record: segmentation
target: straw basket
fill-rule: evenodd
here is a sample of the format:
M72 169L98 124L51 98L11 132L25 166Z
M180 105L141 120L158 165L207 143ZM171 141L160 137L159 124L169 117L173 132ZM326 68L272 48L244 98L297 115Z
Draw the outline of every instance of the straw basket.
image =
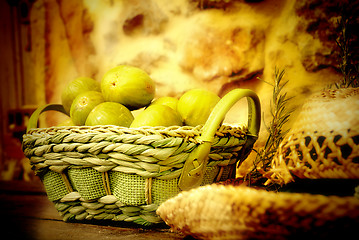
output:
M359 222L359 199L352 197L343 197L298 193L272 192L261 189L255 189L250 187L212 184L180 193L176 196L166 201L159 206L157 212L174 231L179 231L186 235L190 235L198 239L294 239L349 239L356 235Z
M298 179L359 179L359 88L343 88L334 90L326 90L315 94L307 100L292 127L280 145L272 162L272 167L269 177L271 181L284 184L294 181L294 177Z
M235 168L237 164L245 159L257 138L260 125L260 104L257 95L250 90L240 89L234 89L223 97L213 110L204 126L190 127L186 126L178 127L152 127L128 128L108 125L104 126L84 126L36 128L39 116L42 112L52 110L64 112L62 105L52 104L41 107L34 112L30 119L27 132L23 137L23 152L29 158L35 172L42 180L48 196L49 200L53 201L64 221L76 221L99 220L122 221L145 225L150 225L163 222L156 214L156 209L164 201L176 195L182 190L186 190L203 185L235 177ZM245 97L248 102L248 127L222 125L225 116L235 103Z

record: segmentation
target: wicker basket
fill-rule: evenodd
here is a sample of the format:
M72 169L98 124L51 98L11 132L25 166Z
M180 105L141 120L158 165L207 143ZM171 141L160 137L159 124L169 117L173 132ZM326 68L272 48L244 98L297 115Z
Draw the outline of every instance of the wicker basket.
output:
M344 239L351 238L357 234L357 227L359 223L359 199L354 197L348 197L328 196L312 194L274 192L242 186L213 184L183 192L161 204L157 212L174 231L179 231L186 235L190 235L198 239L325 239Z
M64 112L62 105L50 104L36 110L30 118L27 132L23 137L23 152L29 158L35 172L42 180L49 199L54 202L55 206L65 221L78 220L106 220L132 222L137 224L150 225L163 222L156 214L156 209L164 201L176 195L182 190L187 190L199 186L235 177L235 166L248 155L257 137L260 125L260 105L257 95L250 90L235 89L224 96L213 110L208 120L204 126L191 127L155 127L127 128L115 126L96 126L90 127L84 126L36 128L39 116L42 112L52 110ZM248 127L222 125L225 116L235 103L244 97L248 98Z

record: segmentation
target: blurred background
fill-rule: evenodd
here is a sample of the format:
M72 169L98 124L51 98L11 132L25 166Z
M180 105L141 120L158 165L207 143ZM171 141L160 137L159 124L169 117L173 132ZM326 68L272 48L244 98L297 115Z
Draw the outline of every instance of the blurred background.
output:
M147 71L157 84L156 97L167 96L179 96L188 89L198 87L210 90L222 96L233 88L250 88L260 96L265 123L270 120L269 108L272 95L272 86L263 81L273 83L275 68L285 70L284 78L289 81L285 88L288 95L296 97L288 107L300 108L306 98L315 92L330 87L342 80L341 66L343 57L337 43L343 35L340 22L343 18L349 21L345 34L353 61L357 64L358 50L358 36L354 30L358 23L358 1L284 0L129 0L0 0L0 46L1 50L0 65L1 94L0 117L1 121L0 136L0 180L21 180L30 181L34 179L29 165L21 152L21 138L25 131L28 118L37 107L46 103L61 103L61 91L68 82L79 76L88 76L100 81L106 71L120 64L134 65ZM225 120L232 123L247 123L246 101L237 103ZM40 121L40 127L56 125L66 116L47 113ZM263 126L257 146L261 146L267 137ZM295 119L297 110L292 114L287 129Z

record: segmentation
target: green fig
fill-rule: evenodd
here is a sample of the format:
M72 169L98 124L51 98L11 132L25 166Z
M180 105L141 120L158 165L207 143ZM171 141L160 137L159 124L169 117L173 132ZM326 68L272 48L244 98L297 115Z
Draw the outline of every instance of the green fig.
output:
M182 117L185 125L192 126L203 125L207 120L209 116L215 105L219 102L220 98L219 96L212 92L204 89L193 89L184 93L179 99L177 106L177 111Z
M59 123L57 126L74 126L74 124L71 118L69 118Z
M125 65L120 65L106 72L101 81L101 88L105 101L113 102L117 102L127 107L128 109L133 110L149 105L153 99L155 94L155 84L154 82L145 71L136 67Z
M70 111L70 110L73 100L81 93L89 91L96 91L101 92L100 83L91 78L87 77L78 77L68 83L62 92L61 98L62 104L65 110L69 115Z
M162 126L166 127L173 126L181 126L183 125L181 117L176 111L169 107L164 105L158 104L154 105L151 105L138 114L134 120L133 121L130 127L135 128L145 126Z
M126 108L126 107L119 103L111 102L104 102L99 104L95 107L92 110L89 114L85 123L85 125L89 126L100 125L115 125L119 126L128 127L130 126L134 118L132 114L129 109Z
M178 99L174 97L164 96L166 97L161 97L153 101L150 105L152 105L159 104L168 106L177 111L177 107Z
M71 106L70 111L70 116L74 124L78 126L84 125L89 114L94 107L103 102L104 102L103 96L102 96L101 92L93 91L88 91L86 92L80 93L74 100Z

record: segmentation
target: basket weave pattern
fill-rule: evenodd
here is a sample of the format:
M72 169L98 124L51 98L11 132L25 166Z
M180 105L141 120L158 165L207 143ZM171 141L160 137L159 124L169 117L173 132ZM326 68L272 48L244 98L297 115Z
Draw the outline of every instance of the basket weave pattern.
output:
M50 200L54 202L56 207L65 220L80 220L103 219L118 221L129 221L144 224L157 223L161 221L155 212L158 205L167 199L179 193L178 182L184 164L189 155L201 142L196 137L201 134L201 127L157 127L133 129L113 126L97 126L93 127L56 127L41 129L33 129L23 136L23 153L29 158L35 172L41 177ZM242 159L246 151L243 147L248 137L244 128L222 125L217 131L213 141L205 174L202 184L207 184L217 181L225 180L231 177L238 161Z
M330 237L335 232L339 235L345 236L347 231L351 231L351 234L355 233L359 219L359 199L352 197L343 197L293 193L277 193L249 187L213 184L181 193L160 205L157 212L174 231L179 231L187 235L191 235L198 239L293 239L299 239L306 234L310 236Z
M318 179L322 178L353 179L359 179L359 89L353 88L346 89L328 90L317 93L307 100L291 129L286 136L280 145L274 158L272 164L272 168L268 176L271 180L282 184L293 181L292 174L300 178Z

